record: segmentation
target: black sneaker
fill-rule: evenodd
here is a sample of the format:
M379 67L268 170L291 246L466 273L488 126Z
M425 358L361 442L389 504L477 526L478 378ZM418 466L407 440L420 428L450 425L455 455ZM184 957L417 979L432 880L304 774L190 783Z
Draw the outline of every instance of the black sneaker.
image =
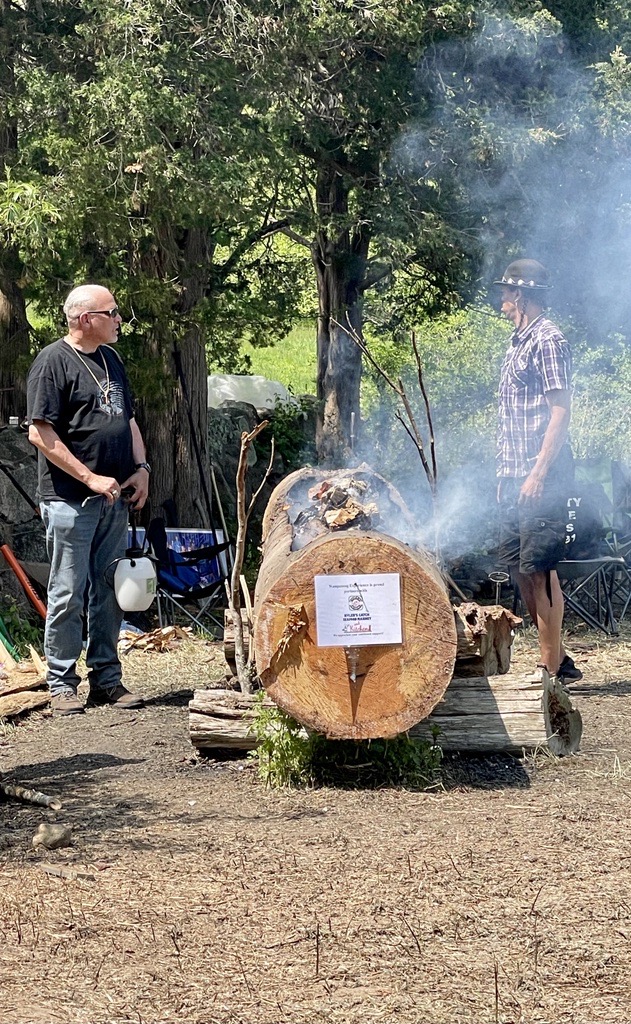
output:
M121 683L106 689L91 687L89 693L88 700L88 704L92 706L97 706L108 705L123 709L136 709L142 707L144 703L143 699L127 690Z
M562 681L577 681L583 679L583 674L581 670L577 668L572 658L568 655L566 655L560 665L557 674Z

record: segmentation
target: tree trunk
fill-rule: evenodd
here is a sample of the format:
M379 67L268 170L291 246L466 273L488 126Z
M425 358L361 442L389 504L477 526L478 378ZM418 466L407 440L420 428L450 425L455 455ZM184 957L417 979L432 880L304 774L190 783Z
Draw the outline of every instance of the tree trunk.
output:
M30 332L24 299L19 284L23 269L16 247L0 245L0 424L6 424L10 416L24 417L26 413L26 396L25 381L28 365ZM2 101L0 112L0 177L4 179L6 170L17 160L18 141L16 120L7 114L11 98L15 92L13 61L21 30L20 9L6 0L0 0L0 94Z
M209 243L204 231L192 229L176 239L167 225L155 232L159 247L142 269L164 282L177 274L180 288L174 310L177 321L184 326L178 336L158 322L149 340L149 351L162 367L163 379L159 400L146 399L141 405L140 424L144 432L152 474L150 495L153 514L159 514L164 501L174 501L178 524L183 527L209 526L210 482L208 451L207 375L206 355L201 331L190 316L206 295L208 285ZM177 375L176 353L178 353L184 384Z
M453 612L445 586L430 555L415 550L386 533L354 528L327 533L296 549L293 521L304 502L305 492L312 481L340 481L343 475L306 470L288 476L272 494L263 523L263 560L256 588L254 616L254 647L259 675L272 700L301 723L333 738L393 737L428 715L443 694L451 678L456 654L456 633ZM367 574L394 574L399 577L402 642L356 646L318 646L314 578L318 576L363 576ZM393 529L405 519L403 501L384 480L364 466L351 475L370 484L370 498L379 502L382 522ZM380 597L366 598L376 611Z
M323 222L329 225L318 233L312 252L316 274L319 306L317 337L317 394L319 405L316 439L319 463L340 467L347 462L351 451L351 427L354 413L355 430L359 429L359 405L362 359L360 351L345 329L348 322L359 336L362 331L362 316L360 288L365 276L370 237L368 230L363 227L338 229L329 222L334 218L345 220L348 216L349 186L343 176L334 167L326 166L319 170L316 183L316 196L319 214Z

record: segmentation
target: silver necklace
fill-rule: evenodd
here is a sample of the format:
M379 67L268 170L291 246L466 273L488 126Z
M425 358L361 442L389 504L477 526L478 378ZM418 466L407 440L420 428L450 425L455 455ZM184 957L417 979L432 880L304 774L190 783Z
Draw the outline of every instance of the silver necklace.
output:
M77 349L71 346L72 350L80 360L92 377L103 395L103 401L105 405L110 405L110 394L111 384L108 366L102 352L98 348L98 352L106 375L106 382L104 386L93 371L88 363Z

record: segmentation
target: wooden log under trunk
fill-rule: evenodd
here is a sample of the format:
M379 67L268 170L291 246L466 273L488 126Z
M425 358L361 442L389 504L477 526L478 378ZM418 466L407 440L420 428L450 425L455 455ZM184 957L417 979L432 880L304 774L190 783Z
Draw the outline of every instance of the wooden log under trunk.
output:
M396 736L427 716L442 696L452 675L456 652L456 633L453 612L445 585L434 562L427 552L417 551L387 533L355 528L328 530L311 541L293 530L299 515L308 529L312 521L322 526L321 519L303 515L310 488L324 481L346 486L349 477L368 489L366 509L376 504L380 513L358 514L364 525L377 525L411 535L414 523L394 488L366 466L350 472L327 473L309 468L290 475L274 490L263 520L263 558L255 592L254 647L258 673L271 699L301 723L332 738L359 739ZM403 643L355 647L348 657L343 647L318 647L314 582L315 576L355 575L397 573L400 579ZM349 514L355 516L352 502Z
M218 689L210 690L195 690L193 698L189 703L189 728L191 741L199 750L227 749L232 748L246 750L253 749L257 743L251 728L257 701L257 695L242 694L234 690ZM266 705L271 706L272 702L268 700Z
M453 678L446 692L445 698L427 718L409 730L409 736L436 742L446 751L470 754L509 753L516 754L541 748L548 749L559 757L578 751L582 730L581 717L563 688L548 676L538 681L522 675L506 674L487 678ZM201 751L228 748L251 750L257 745L251 729L256 698L225 690L197 690L190 704L189 726L191 742Z
M573 706L569 695L559 682L544 670L540 679L521 675L509 674L487 677L453 678L443 699L428 718L410 729L411 736L430 740L437 730L437 742L446 751L473 753L507 752L516 753L541 747L548 749L559 757L578 751L582 732L582 720L579 712Z
M510 667L511 651L515 628L522 623L522 619L500 605L482 606L472 602L467 602L454 609L457 633L457 650L455 670L454 674L459 677L472 676L491 676L507 673Z

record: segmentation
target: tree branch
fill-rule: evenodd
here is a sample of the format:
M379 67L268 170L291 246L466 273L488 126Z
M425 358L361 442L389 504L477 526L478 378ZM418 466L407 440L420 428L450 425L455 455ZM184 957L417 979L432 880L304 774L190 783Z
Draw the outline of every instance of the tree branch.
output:
M290 223L290 218L285 218L281 220L266 223L259 228L250 232L235 248L228 258L216 271L217 276L224 281L237 264L245 252L264 239L273 234L283 231Z
M396 382L392 380L370 353L364 340L354 329L347 317L348 326L344 327L332 318L332 323L344 330L359 348L363 355L397 396L402 404L407 418L407 423L399 409L394 414L406 431L417 449L433 498L436 498L437 472L433 426L428 398L423 380L421 363L415 336L412 334L412 345L416 362L419 385L423 399L430 437L431 467L426 455L424 442L403 382L400 376Z
M305 247L311 249L313 244L310 240L294 231L294 230L288 227L280 228L281 233L282 233L292 240Z

